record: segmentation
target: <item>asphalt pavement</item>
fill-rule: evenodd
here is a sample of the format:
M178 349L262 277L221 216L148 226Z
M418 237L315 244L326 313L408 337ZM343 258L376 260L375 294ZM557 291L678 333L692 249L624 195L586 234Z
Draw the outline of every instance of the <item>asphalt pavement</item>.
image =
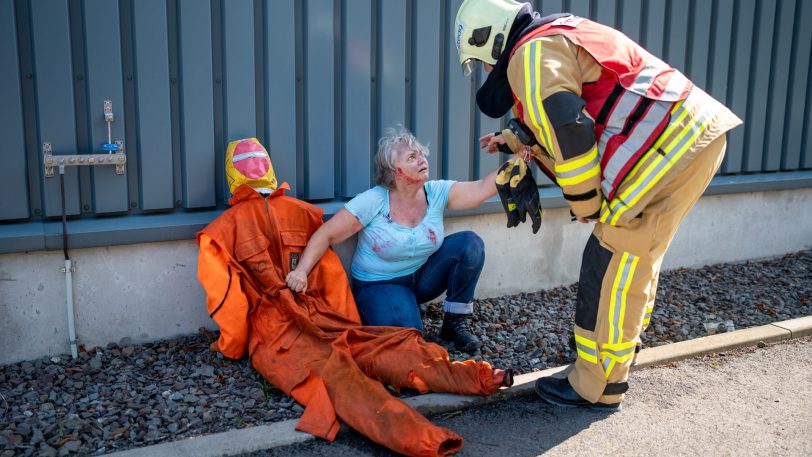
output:
M465 410L458 410L430 416L431 421L457 432L466 441L458 456L590 456L594 455L635 456L729 455L742 456L812 456L812 336L772 344L755 346L693 358L679 362L635 371L630 378L630 389L621 411L612 413L560 408L546 404L533 393ZM244 457L289 456L387 456L395 454L344 427L334 443L316 440L244 455Z

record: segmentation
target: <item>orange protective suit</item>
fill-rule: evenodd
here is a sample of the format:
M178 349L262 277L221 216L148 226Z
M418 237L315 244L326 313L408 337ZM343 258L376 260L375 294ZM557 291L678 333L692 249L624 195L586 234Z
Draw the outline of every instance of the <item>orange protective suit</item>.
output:
M493 368L486 362L451 362L444 348L424 341L418 330L392 327L362 327L344 270L335 254L329 249L309 275L309 287L305 293L295 294L287 288L284 278L296 263L309 237L322 223L322 211L315 206L284 195L284 187L265 198L245 184L235 191L230 208L198 234L199 253L199 278L207 292L208 310L221 328L219 350L232 359L242 357L247 346L254 367L273 385L294 397L306 409L296 429L333 441L339 427L338 418L372 440L402 454L420 456L446 455L459 451L463 440L452 432L434 425L403 402L389 394L382 383L400 388L468 394L491 394L500 387L493 381Z

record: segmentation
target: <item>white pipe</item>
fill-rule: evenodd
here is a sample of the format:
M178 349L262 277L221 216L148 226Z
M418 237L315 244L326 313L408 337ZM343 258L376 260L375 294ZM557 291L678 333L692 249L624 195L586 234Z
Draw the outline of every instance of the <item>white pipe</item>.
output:
M66 301L68 324L69 340L72 358L75 359L78 357L76 332L75 333L74 312L74 304L72 286L72 263L70 259L66 259L65 262L66 286Z

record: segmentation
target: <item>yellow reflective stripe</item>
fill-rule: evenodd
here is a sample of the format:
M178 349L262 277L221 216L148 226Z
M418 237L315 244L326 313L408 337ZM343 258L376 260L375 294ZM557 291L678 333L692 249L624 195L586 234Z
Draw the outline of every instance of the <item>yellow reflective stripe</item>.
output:
M616 223L620 216L632 204L626 204L623 199L628 197L628 194L636 188L662 161L667 159L658 154L653 156L655 160L647 168L644 175L633 183L622 195L617 195L612 201L604 207L602 207L600 221L604 223ZM677 117L669 125L650 149L655 150L661 146L665 139L669 137L679 125L684 118L688 114L688 110L682 110ZM640 160L630 171L627 176L633 176L637 175L646 162L645 160ZM671 110L671 114L674 115L683 106L684 100L676 103Z
M591 353L584 350L580 347L576 347L577 351L578 357L588 362L597 364L599 362L595 353Z
M597 351L597 343L575 333L574 337L576 342L576 347L578 356L588 362L598 364Z
M614 362L622 364L631 359L634 355L634 349L632 349L627 352L625 352L621 355L610 352L605 351L601 351L601 355L602 359L607 360L605 359L610 359Z
M606 223L608 219L611 214L610 206L606 201L605 199L602 199L600 216L599 218L600 222L605 223Z
M562 173L574 170L582 167L589 164L588 163L597 161L598 155L597 146L593 146L593 148L586 154L582 157L568 162L560 163L556 163L554 166L556 173Z
M706 120L707 116L702 116L697 123L690 124L683 129L664 149L667 156L650 164L643 173L618 199L616 203L617 208L613 208L613 216L610 223L613 224L617 222L621 216L655 185L661 178L681 157L694 143L696 139L704 131L708 124ZM692 131L694 132L687 141L685 141L681 148L675 152L669 149L684 141L685 136ZM658 166L662 168L649 180L649 176ZM622 201L633 193L635 193L634 197L628 202ZM657 149L661 143L659 139L652 149ZM649 182L641 189L638 188L647 181ZM683 111L680 118L688 112Z
M577 344L578 343L581 344L589 348L593 349L597 349L597 343L584 337L577 334L574 335Z
M665 141L674 131L688 114L688 110L682 110L675 120L671 121L670 124L655 143L652 148L656 149L662 145ZM678 111L682 106L684 101L680 101L674 105L671 111L672 115L678 112Z
M623 338L623 329L625 317L628 292L630 288L632 280L634 276L639 257L631 255L632 261L629 272L628 279L624 288L621 299L621 304L619 316L617 341L614 343L620 343Z
M643 319L643 327L645 328L650 323L650 319L653 311L653 305L651 306L646 306L645 311L645 313Z
M604 370L606 379L608 379L611 372L615 364L614 360L608 357L607 357L603 359L603 365L602 363Z
M596 163L591 169L579 175L569 178L563 178L556 176L557 183L561 186L573 186L581 183L600 174L600 166Z
M646 186L639 190L637 194L628 202L624 208L621 207L613 219L612 223L615 223L624 212L642 198L662 177L681 157L693 144L696 139L704 131L707 126L706 122L699 125L699 126L689 140L671 157L669 157L667 162L657 174L656 173ZM682 139L692 127L686 128L669 146L681 141ZM644 175L638 181L637 187L639 182L643 182L648 177ZM647 170L647 174L652 171ZM655 162L655 165L660 162Z
M524 66L525 70L526 90L526 110L536 131L541 133L543 146L551 157L555 158L555 154L552 147L553 143L550 134L550 130L549 123L541 102L541 42L538 40L528 42L528 48L524 54L525 59ZM538 109L538 116L535 114ZM531 54L533 59L531 64Z
M622 328L626 305L628 290L632 280L639 258L627 252L624 252L618 265L618 269L611 293L609 316L610 325L609 328L609 343L618 344L622 339L623 333Z
M611 292L609 315L610 319L609 334L609 340L610 342L614 341L615 326L613 317L615 312L617 297L617 290L619 289L626 258L629 254L624 252L622 256L621 261L618 267L618 271L614 280Z

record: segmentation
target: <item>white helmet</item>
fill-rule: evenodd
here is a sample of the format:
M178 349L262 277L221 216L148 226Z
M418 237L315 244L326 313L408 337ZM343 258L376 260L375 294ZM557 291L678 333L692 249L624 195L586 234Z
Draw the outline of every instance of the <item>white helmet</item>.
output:
M463 73L466 77L471 74L479 62L485 62L494 65L502 53L511 28L518 13L525 4L513 0L465 0L460 7L456 16L454 33L456 47L458 51Z

